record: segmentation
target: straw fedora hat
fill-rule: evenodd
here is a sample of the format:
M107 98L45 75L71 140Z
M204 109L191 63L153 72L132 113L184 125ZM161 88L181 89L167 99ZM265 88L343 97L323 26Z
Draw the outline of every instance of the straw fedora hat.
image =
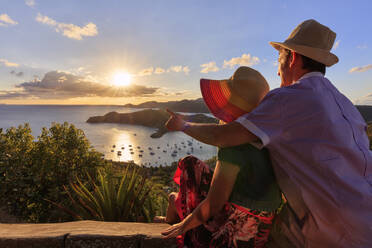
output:
M333 46L337 34L327 27L321 24L314 20L310 19L303 22L296 27L291 33L287 39L283 42L269 42L273 47L278 50L283 47L310 58L327 66L332 66L338 62L338 57L330 52Z
M231 78L223 80L200 79L200 83L201 91L203 98L211 113L219 119L225 122L231 122L240 116L253 110L259 103L269 90L269 85L263 76L257 71L249 67L243 66L236 70Z

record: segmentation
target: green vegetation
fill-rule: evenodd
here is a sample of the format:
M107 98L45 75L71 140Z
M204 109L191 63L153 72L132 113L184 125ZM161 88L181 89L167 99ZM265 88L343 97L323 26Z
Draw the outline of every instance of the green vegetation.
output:
M43 128L42 132L36 141L31 134L31 130L28 124L22 125L17 128L11 128L4 132L0 129L0 199L5 203L7 208L10 213L30 222L37 222L56 221L69 218L59 211L55 211L55 207L51 203L44 200L46 199L70 205L63 186L75 181L74 177L85 175L85 171L94 174L97 167L104 166L106 162L102 158L101 154L91 149L88 141L82 131L67 123L61 124L54 123L49 129Z
M35 139L31 134L31 129L28 124L21 125L17 128L12 127L4 131L0 128L0 199L7 209L9 213L29 222L46 222L67 221L75 219L98 219L114 221L150 221L155 214L164 214L165 209L163 185L158 183L154 183L149 179L146 171L132 165L122 164L114 164L104 159L102 154L96 151L91 147L82 130L77 129L73 125L66 123L60 124L54 122L49 129L43 127L41 135ZM92 202L99 202L91 209ZM60 208L71 211L64 211Z
M162 198L161 190L152 188L154 185L147 179L143 169L134 165L128 165L120 176L116 175L111 168L107 168L98 170L98 178L97 183L88 175L89 181L87 182L90 187L86 187L82 181L77 178L77 183L71 183L72 193L68 192L70 200L73 204L74 210L68 209L58 204L55 204L67 213L72 215L75 219L80 220L86 219L104 221L142 221L151 222L155 216L156 212L156 202L153 194Z

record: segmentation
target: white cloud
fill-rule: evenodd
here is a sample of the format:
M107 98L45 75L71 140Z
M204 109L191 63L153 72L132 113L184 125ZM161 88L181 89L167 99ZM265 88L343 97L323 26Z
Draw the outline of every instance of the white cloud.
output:
M168 72L174 71L172 72L178 72L182 71L182 66L178 65L176 66L171 66L168 70Z
M19 23L15 21L10 17L6 14L1 14L0 17L0 26L4 26L15 25Z
M30 7L33 7L35 5L35 1L33 0L25 0L25 4Z
M165 73L165 69L158 67L157 67L154 72L156 74L161 74Z
M361 45L358 45L357 48L360 49L366 49L369 47L365 44Z
M212 61L208 63L206 63L201 65L202 69L200 72L203 73L215 72L219 71L219 69L216 65L216 62Z
M254 57L249 54L244 54L240 57L236 57L232 58L228 61L224 60L224 63L223 68L232 68L236 65L243 66L251 66L259 63L260 61L261 60L257 57Z
M149 68L144 69L138 74L141 76L147 76L152 75L152 74L154 70L154 69L153 67L149 67Z
M140 76L149 76L153 74L160 74L173 72L180 73L178 72L183 72L187 75L190 71L189 67L187 66L186 66L177 65L169 67L166 71L164 68L158 67L157 66L154 70L154 67L151 67L144 69L137 74Z
M364 72L368 70L371 70L372 68L372 64L369 64L369 65L358 67L354 67L349 70L349 73L360 72Z
M183 72L187 75L189 74L190 70L188 66L184 66L183 68Z
M95 36L99 33L95 24L91 22L81 27L73 24L63 23L58 22L47 16L43 16L39 12L36 18L36 21L49 26L55 27L55 31L59 33L60 31L64 37L65 36L71 39L80 40L82 40L83 36Z
M4 59L0 59L0 65L3 65L7 67L18 67L19 65L19 64L12 62L7 61L9 60Z
M360 98L354 101L354 104L359 105L372 105L372 93L371 93L367 94L367 95Z
M335 42L333 46L332 50L336 50L338 47L340 43L340 40L339 40Z

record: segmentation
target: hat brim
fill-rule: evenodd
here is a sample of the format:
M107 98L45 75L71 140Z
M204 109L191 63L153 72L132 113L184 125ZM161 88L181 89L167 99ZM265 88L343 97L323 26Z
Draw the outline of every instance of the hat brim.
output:
M334 54L328 51L323 49L306 46L279 42L269 42L269 44L273 46L276 50L280 50L280 48L284 48L295 51L295 52L303 55L323 64L329 67L335 64L339 61L338 57Z
M225 122L229 122L233 121L243 114L247 113L247 111L237 106L230 101L232 92L229 86L229 80L219 80L201 79L200 84L201 92L204 100L211 113L217 118Z

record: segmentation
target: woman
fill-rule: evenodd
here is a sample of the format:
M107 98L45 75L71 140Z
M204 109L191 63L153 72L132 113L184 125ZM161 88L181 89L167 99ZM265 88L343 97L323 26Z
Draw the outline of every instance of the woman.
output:
M182 235L179 239L180 247L263 247L267 240L275 210L281 205L281 193L275 181L267 149L259 150L250 144L245 144L240 146L219 149L216 167L214 172L203 162L192 156L180 160L174 179L180 186L179 193L171 193L167 212L166 221L171 224L176 223L161 233L167 238ZM230 122L255 108L270 89L263 76L254 69L247 67L239 67L229 80L215 80L201 79L201 90L204 100L213 115L222 121ZM180 116L169 111L173 117L171 123L167 122L167 127L178 131L181 124L184 131L189 126Z

